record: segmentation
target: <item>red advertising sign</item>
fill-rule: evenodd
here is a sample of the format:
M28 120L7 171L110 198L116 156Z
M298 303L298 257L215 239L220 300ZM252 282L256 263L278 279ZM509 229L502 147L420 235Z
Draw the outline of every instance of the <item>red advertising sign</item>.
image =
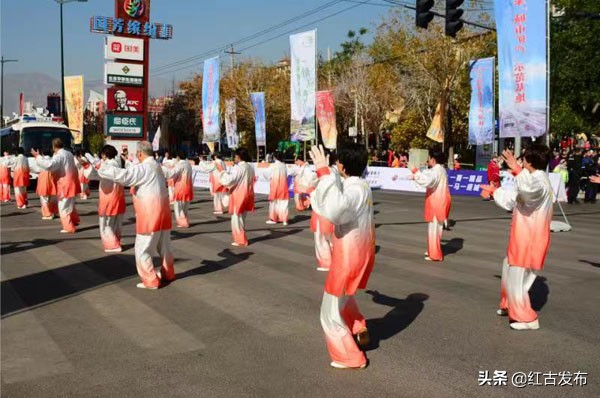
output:
M107 106L107 111L126 112L143 112L144 108L144 103L143 99L144 97L142 88L138 88L114 86L107 89L107 94L106 98Z

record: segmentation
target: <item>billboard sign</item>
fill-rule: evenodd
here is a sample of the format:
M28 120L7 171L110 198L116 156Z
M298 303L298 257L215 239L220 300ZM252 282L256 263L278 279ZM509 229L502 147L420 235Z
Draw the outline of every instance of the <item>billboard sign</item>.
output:
M105 39L105 58L110 59L118 59L139 61L143 61L144 47L144 40L117 36L107 36Z
M112 84L142 87L144 82L143 73L143 65L139 64L115 62L107 62L105 65L105 84Z
M107 107L107 111L126 112L143 112L144 106L143 88L123 87L112 87L107 89L106 97Z
M139 137L143 137L143 116L132 116L124 114L106 114L106 134L113 137L134 138Z

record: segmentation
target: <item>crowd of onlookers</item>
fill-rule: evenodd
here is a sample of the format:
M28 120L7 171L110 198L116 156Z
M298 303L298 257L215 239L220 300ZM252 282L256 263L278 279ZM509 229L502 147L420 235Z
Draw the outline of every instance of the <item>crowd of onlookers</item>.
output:
M567 135L563 136L561 140L553 149L553 153L549 168L552 172L560 174L563 181L567 187L567 193L568 203L573 204L579 204L578 196L581 190L584 192L584 203L595 203L599 185L592 182L589 178L600 173L600 160L598 150L584 133L576 136Z

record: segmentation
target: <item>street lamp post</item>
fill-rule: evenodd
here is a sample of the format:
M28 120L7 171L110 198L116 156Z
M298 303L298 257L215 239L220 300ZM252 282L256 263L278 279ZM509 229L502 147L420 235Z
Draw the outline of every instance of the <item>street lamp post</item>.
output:
M0 86L1 84L0 91L0 123L0 127L4 127L4 115L3 111L4 99L4 63L11 62L18 62L18 60L5 60L3 56L1 56L0 59Z
M65 107L65 95L64 72L64 57L63 34L63 4L77 1L78 2L87 2L87 0L55 0L60 6L60 36L61 58L61 89L62 93L61 98L61 111L63 119L65 124L68 123L67 117L67 113Z

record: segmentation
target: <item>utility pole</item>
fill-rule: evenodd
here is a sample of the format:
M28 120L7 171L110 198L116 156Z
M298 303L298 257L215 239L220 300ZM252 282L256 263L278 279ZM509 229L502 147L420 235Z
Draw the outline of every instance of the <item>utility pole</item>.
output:
M223 52L230 54L230 75L231 79L233 79L234 61L234 55L238 55L242 53L238 52L235 52L234 49L233 45L231 45L230 50L227 51L227 50Z
M1 56L0 59L0 86L1 84L0 91L1 89L0 98L0 127L4 127L4 113L3 109L4 101L4 63L11 62L18 62L18 60L5 60L3 56Z
M331 89L331 66L330 64L331 60L331 56L330 49L328 46L327 50L327 54L328 70L328 88Z

